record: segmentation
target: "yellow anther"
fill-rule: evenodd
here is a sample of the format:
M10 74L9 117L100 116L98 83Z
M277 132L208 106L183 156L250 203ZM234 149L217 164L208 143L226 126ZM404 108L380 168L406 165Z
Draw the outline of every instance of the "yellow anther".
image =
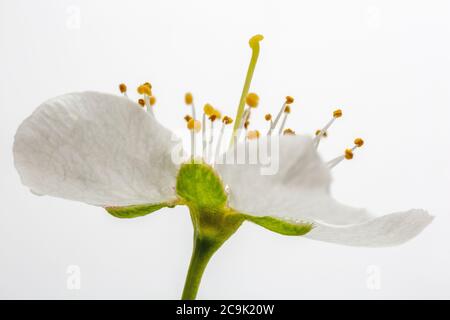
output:
M140 106L144 107L145 106L145 102L144 99L139 99L138 102Z
M271 121L272 119L272 115L270 114L266 114L264 118L265 118L266 121Z
M150 96L149 101L149 102L151 106L155 105L156 101L156 97L154 96Z
M222 120L222 122L226 125L231 124L233 121L233 119L227 116L224 116Z
M259 102L259 96L255 93L249 93L246 97L246 104L250 107L252 108L256 108L258 106Z
M212 114L209 118L210 121L213 122L217 119L217 116L214 114Z
M350 160L353 158L353 153L352 149L347 149L346 148L345 153L344 155L345 159Z
M364 142L364 140L360 138L356 138L354 141L355 146L359 147L363 146Z
M328 135L328 133L326 131L322 133L322 130L318 129L317 131L316 129L315 135L317 136L321 135L321 136L326 138Z
M295 131L289 128L288 128L283 131L283 135L295 135Z
M121 93L126 93L127 91L127 86L123 83L122 82L119 86L119 89Z
M292 104L294 102L294 98L290 96L286 96L286 104Z
M247 133L247 137L249 140L258 139L260 136L260 132L257 130L252 130L254 131L250 131Z
M244 125L244 129L248 129L248 128L250 124L250 122L249 121L245 121Z
M288 105L286 105L284 109L284 113L289 114L291 111L291 107Z
M187 105L191 105L193 102L193 95L189 92L185 94L185 102Z
M333 117L336 118L340 118L342 115L342 110L340 109L338 109L333 112Z
M200 131L201 129L201 125L200 121L192 119L190 119L187 123L187 128L190 130L194 131L196 133Z
M220 111L216 109L214 109L212 115L214 115L217 119L221 119L222 115Z
M212 116L210 115L214 114L215 109L214 108L211 104L207 103L208 104L205 104L203 109L205 114L208 116Z
M185 115L184 118L185 121L188 122L193 119L192 118L190 115Z
M137 91L139 94L151 96L152 92L151 91L151 85L149 83L145 83L141 85L137 88Z

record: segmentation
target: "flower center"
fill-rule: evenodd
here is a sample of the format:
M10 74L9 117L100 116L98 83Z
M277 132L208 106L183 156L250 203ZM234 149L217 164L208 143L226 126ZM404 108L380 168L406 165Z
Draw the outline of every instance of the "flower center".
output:
M192 93L186 93L184 99L186 104L190 109L190 113L184 117L187 128L190 133L190 157L193 163L197 154L196 146L197 142L197 135L201 133L201 162L208 163L213 166L219 157L220 153L228 149L223 150L222 142L228 126L234 122L233 130L229 133L231 137L229 148L241 140L246 144L252 140L257 140L262 136L259 130L250 130L251 117L260 103L260 97L255 93L249 91L260 50L260 43L263 39L263 35L255 35L248 41L252 52L237 111L235 120L228 116L223 116L219 110L207 102L202 109L201 121L197 117L197 112ZM276 135L296 135L295 130L285 127L295 99L291 95L286 97L274 119L271 114L267 114L263 117L268 123L267 136ZM141 98L137 101L147 112L153 115L153 110L156 100L152 93L152 85L147 82L137 87L137 91ZM313 142L316 149L324 138L328 137L328 131L336 120L342 116L342 109L336 109L333 113L331 119L320 129L316 130ZM331 169L345 159L349 160L353 158L355 149L362 146L364 142L361 138L356 138L352 147L344 150L343 154L327 162L327 166ZM124 96L128 97L126 84L119 84L119 90Z

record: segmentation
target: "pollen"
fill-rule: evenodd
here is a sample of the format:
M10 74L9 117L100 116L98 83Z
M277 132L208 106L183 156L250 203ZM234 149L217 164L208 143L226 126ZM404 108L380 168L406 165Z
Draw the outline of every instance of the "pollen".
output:
M144 99L139 99L138 102L140 106L145 107L145 103Z
M249 131L247 135L247 137L249 140L258 139L260 136L260 132L257 130L252 130L254 131Z
M201 129L201 125L200 121L192 119L190 119L187 123L187 128L192 131L196 133L200 131Z
M205 114L208 116L209 116L213 115L215 110L213 106L211 104L207 103L208 104L205 104L203 109Z
M149 101L149 102L151 106L155 105L156 101L156 97L154 96L150 96Z
M295 131L289 128L288 128L283 131L283 135L295 135Z
M353 153L352 149L346 149L344 155L345 159L349 160L353 159Z
M289 114L291 111L291 107L288 105L287 104L284 110L284 113Z
M364 140L360 138L356 138L354 141L355 146L360 147L362 147L364 143Z
M333 112L333 116L334 118L338 118L342 117L342 110L340 109L338 109Z
M185 94L185 101L186 105L191 105L193 102L193 95L189 92Z
M231 124L233 121L234 120L230 117L226 116L224 116L222 120L222 122L226 125Z
M137 88L137 91L139 94L151 96L151 87L150 83L147 82L141 85Z
M190 115L185 115L184 118L185 121L188 122L193 119Z
M216 114L212 114L209 118L210 121L214 122L217 118Z
M127 91L127 86L123 83L122 82L119 86L119 89L121 93L126 93Z
M264 118L265 118L266 121L271 121L272 119L272 115L270 114L266 114Z
M291 96L286 96L286 104L292 104L294 102L294 98Z
M259 102L259 96L255 93L249 93L246 98L246 103L249 107L254 108L256 108L258 106Z

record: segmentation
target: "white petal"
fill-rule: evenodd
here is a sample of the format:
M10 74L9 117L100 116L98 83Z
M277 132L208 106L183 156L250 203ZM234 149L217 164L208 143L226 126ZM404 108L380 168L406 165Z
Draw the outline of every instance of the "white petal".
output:
M315 223L316 227L311 231L304 236L311 239L340 244L353 246L378 247L392 246L401 244L413 238L421 232L434 218L423 210L409 210L411 211L394 213L379 217L360 224L345 226L333 226L317 223Z
M258 216L273 216L297 220L318 221L341 225L362 222L371 218L366 210L353 208L340 204L329 195L329 188L331 180L330 172L317 153L310 138L303 136L281 136L278 142L272 139L271 165L267 162L261 164L234 164L217 164L216 167L230 191L229 205L239 211ZM259 150L260 154L266 153L267 139L259 139ZM243 154L245 148L244 144L238 144L236 154ZM251 143L248 147L249 153L256 152L256 143ZM274 174L262 174L270 172L269 166L279 170L272 170Z
M171 151L176 141L171 132L162 126L139 106L127 98L92 92L68 94L54 98L44 103L28 118L21 124L15 136L14 151L15 164L23 183L29 187L34 193L55 196L101 206L119 206L169 201L175 197L175 186L177 167L171 160Z

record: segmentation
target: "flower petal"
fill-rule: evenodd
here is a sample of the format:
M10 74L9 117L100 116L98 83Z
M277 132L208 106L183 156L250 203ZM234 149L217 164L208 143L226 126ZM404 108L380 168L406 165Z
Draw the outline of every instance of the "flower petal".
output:
M229 206L240 212L257 216L271 216L296 220L317 221L340 225L357 223L369 220L371 217L366 210L353 208L340 204L329 195L329 188L331 179L329 170L320 158L310 138L305 136L281 136L278 141L274 139L259 139L259 146L255 143L249 143L247 154L251 155L258 151L260 155L266 152L269 141L271 146L270 161L260 161L260 163L227 164L226 160L221 159L222 164L217 164L216 167L224 182L229 188ZM238 144L235 151L231 150L224 156L228 159L232 159L231 152L239 155L245 153L245 144Z
M401 244L413 238L421 232L434 218L423 210L414 209L406 212L398 212L382 216L360 224L345 226L334 226L317 223L315 223L315 227L304 236L311 239L352 246L379 247L393 246Z
M23 122L16 133L14 147L14 160L22 181L32 192L64 198L101 206L125 206L129 205L168 202L174 199L177 167L171 160L171 151L176 142L173 138L171 132L162 126L139 106L127 98L92 92L68 94L54 98L44 103L28 118Z

